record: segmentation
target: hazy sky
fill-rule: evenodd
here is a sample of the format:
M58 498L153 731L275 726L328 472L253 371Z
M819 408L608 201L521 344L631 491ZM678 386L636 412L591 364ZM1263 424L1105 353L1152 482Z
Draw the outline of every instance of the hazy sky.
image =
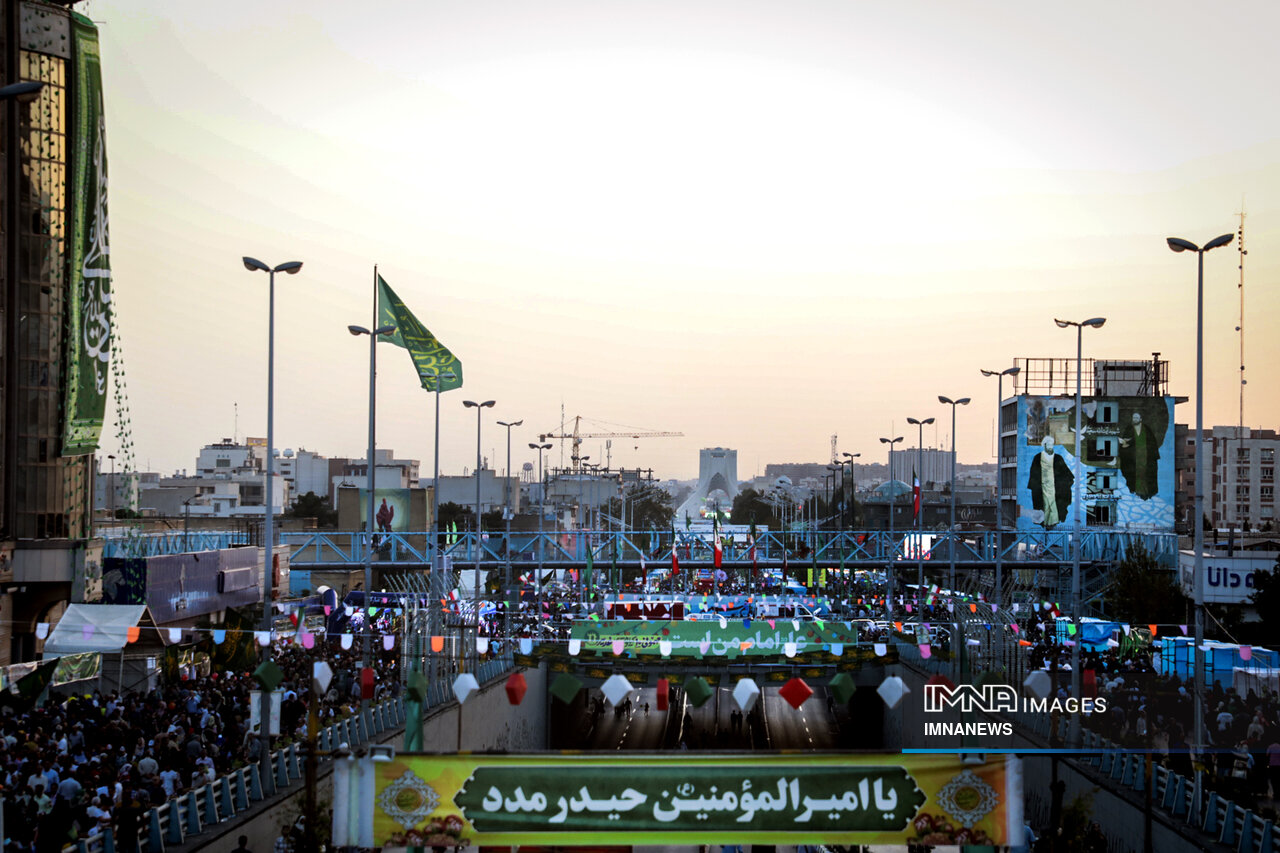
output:
M957 418L960 461L991 461L996 387L978 368L1007 368L1018 357L1074 357L1075 332L1056 329L1052 318L1107 317L1106 328L1086 333L1085 357L1169 359L1172 394L1194 397L1195 259L1166 249L1170 234L1202 243L1246 221L1246 425L1280 428L1277 251L1280 247L1280 112L1273 108L1280 4L950 2L533 2L318 2L89 0L76 7L100 23L105 84L115 305L139 468L191 469L200 446L232 435L238 403L240 436L266 434L267 276L243 270L240 256L306 262L301 274L276 281L276 446L363 457L367 443L368 345L345 328L370 323L373 265L465 366L465 388L442 396L442 470L474 467L476 415L461 400L498 400L485 416L483 453L505 468L505 433L494 420L525 420L513 433L513 468L533 458L526 444L578 413L596 422L683 432L685 437L614 441L612 462L670 477L696 476L699 447L736 447L743 478L772 461L826 461L834 433L842 450L883 462L881 435L916 436L905 417L950 419L937 394L975 399ZM1238 421L1238 254L1233 246L1206 255L1206 423ZM420 388L404 350L379 346L378 444L431 465L432 396ZM950 445L949 422L924 440ZM602 460L603 440L587 440L583 452ZM1179 407L1178 421L1194 422L1194 401ZM102 449L119 446L109 424Z

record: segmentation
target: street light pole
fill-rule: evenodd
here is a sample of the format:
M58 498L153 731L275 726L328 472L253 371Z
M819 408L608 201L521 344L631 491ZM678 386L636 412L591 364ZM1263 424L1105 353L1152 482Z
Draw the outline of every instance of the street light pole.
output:
M243 256L242 261L247 270L268 272L269 281L267 396L267 443L265 483L264 524L263 628L268 638L263 654L264 665L271 661L272 643L270 638L272 625L272 605L274 517L272 491L273 469L272 449L274 433L274 276L278 271L296 275L302 267L302 262L294 261L271 267L253 257ZM259 733L261 741L260 769L263 786L273 787L270 759L270 691L263 688L260 692L260 710Z
M507 461L505 473L504 492L504 519L505 523L504 546L504 582L508 597L504 607L504 629L507 639L511 638L511 619L510 610L514 603L510 597L511 579L510 537L511 529L511 519L513 514L510 496L511 475L511 428L522 425L523 419L513 422L506 422L498 421L497 425L507 428Z
M473 601L476 624L476 638L479 638L480 618L480 570L482 521L481 508L481 415L484 408L491 408L496 404L493 400L478 402L467 400L463 402L465 408L475 408L477 413L477 452L475 473L476 477L475 532L475 549ZM478 649L473 641L470 653L476 655L476 662L478 666Z
M372 560L375 536L376 410L376 344L379 336L395 333L395 325L387 325L370 329L350 324L347 329L353 336L368 335L370 343L369 369L368 438L366 484L367 496L366 543L363 578L365 615L363 624L362 649L363 666L370 671L373 667L372 629L369 620L369 610L372 606ZM366 716L370 707L370 698L365 697L362 689L361 714ZM375 299L374 316L376 321L376 303Z
M109 495L109 511L111 522L111 527L114 534L115 527L115 515L116 511L115 504L116 493L115 486L115 464L116 456L110 453L107 458L110 460Z
M854 506L856 494L856 477L854 471L854 458L860 458L860 453L854 453L844 452L843 454L849 466L850 477L847 500L845 496L845 490L842 483L842 500L848 508L848 522L845 529L853 529L857 522Z
M888 488L890 504L889 511L889 560L887 564L886 576L888 591L886 599L886 617L892 619L892 597L894 593L894 564L896 560L896 544L894 536L894 517L896 510L896 493L893 463L894 444L904 441L902 436L891 438L880 437L879 442L889 445L889 467Z
M956 406L969 404L970 398L966 397L955 400L939 394L939 402L950 405L952 410L951 435L950 496L950 514L948 534L949 540L949 595L953 600L951 612L956 616L952 622L952 657L955 679L959 682L963 669L962 659L966 650L965 645L966 638L960 628L964 615L953 603L957 587L956 580L956 537L955 522L956 500Z
M535 610L535 627L540 627L542 599L542 585L544 554L543 531L545 512L545 490L546 486L543 480L543 451L554 446L550 443L530 443L529 448L538 450L539 506L538 556L538 570L535 588L536 603ZM540 636L540 631L535 630L535 637Z
M923 426L934 423L934 418L930 417L922 420L907 418L909 424L918 426L919 432L917 455L917 466L913 486L913 502L914 492L918 488L920 504L918 509L915 513L914 525L916 530L916 547L918 567L917 576L917 602L916 611L920 620L923 624L923 611L921 605L924 599L924 582L923 513L924 507L923 488L924 482L922 478L923 466Z
M1202 646L1204 642L1204 544L1203 540L1204 490L1203 359L1203 254L1212 249L1228 245L1234 237L1229 233L1210 240L1202 249L1189 241L1179 238L1167 238L1167 245L1175 252L1196 251L1198 262L1196 340L1196 443L1194 512L1193 527L1194 570L1193 593L1195 627L1194 650L1194 711L1193 722L1195 729L1194 746L1199 764L1203 749L1203 717L1204 663ZM1202 771L1197 768L1195 790L1195 814L1199 816L1202 803Z
M1015 366L1001 371L995 371L980 369L981 374L985 376L996 376L998 385L996 431L997 488L996 539L995 566L995 589L994 602L998 610L1004 606L1003 597L1002 555L1003 547L1002 535L1003 517L1002 436L1002 408L1003 404L1002 387L1003 376L1018 376L1021 367Z
M1080 666L1081 572L1082 525L1081 516L1082 502L1082 466L1083 446L1081 420L1082 398L1082 332L1085 327L1100 328L1105 322L1105 318L1098 317L1079 322L1054 319L1059 328L1075 327L1077 331L1076 383L1074 440L1073 511L1072 616L1074 631L1071 659L1072 663L1071 684L1072 699L1080 701L1082 677ZM1078 746L1080 742L1080 714L1070 716L1068 738L1070 746Z

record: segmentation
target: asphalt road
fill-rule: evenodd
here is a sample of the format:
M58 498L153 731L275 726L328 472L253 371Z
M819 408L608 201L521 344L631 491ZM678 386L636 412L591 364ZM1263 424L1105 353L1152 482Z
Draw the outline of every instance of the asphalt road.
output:
M662 748L663 738L669 712L657 711L656 688L641 688L630 693L631 707L627 712L615 713L616 708L605 701L603 711L582 748L596 750L658 750ZM649 703L649 712L645 712L645 703Z

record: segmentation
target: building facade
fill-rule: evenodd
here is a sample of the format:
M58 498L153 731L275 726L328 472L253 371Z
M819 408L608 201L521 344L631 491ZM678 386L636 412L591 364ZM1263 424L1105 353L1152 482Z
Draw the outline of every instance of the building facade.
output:
M1212 479L1207 478L1206 509L1212 525L1218 529L1249 531L1276 527L1276 461L1280 445L1280 434L1272 430L1233 426L1215 426L1208 432L1206 449L1211 460Z
M2 85L26 81L41 83L41 90L29 100L0 101L0 124L4 138L0 197L1 251L0 440L0 643L0 665L36 657L35 623L55 619L68 602L101 594L101 544L93 539L93 455L103 423L111 348L110 278L106 194L106 150L96 27L64 5L6 0L0 3L0 41L3 45Z

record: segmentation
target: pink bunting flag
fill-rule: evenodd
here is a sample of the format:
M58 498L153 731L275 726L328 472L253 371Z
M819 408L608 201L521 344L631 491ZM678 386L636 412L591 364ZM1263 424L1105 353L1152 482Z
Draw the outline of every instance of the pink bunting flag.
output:
M302 646L306 649L313 649L315 642L315 635L310 632L300 632L299 637Z
M921 654L922 658L927 659L931 657L931 648L929 643L925 643L923 644L919 644L919 650Z
M1183 636L1187 635L1187 624L1180 624L1179 627Z
M615 656L620 655L623 653L625 646L625 642L622 640L614 640L612 643L612 651Z
M1013 622L1009 624L1011 629L1015 634L1019 634L1019 627L1016 622Z
M1252 647L1248 645L1241 645L1239 649L1239 656L1242 661L1250 661L1252 657Z
M382 640L384 650L390 651L394 648L395 640L395 636L391 634L383 635Z

